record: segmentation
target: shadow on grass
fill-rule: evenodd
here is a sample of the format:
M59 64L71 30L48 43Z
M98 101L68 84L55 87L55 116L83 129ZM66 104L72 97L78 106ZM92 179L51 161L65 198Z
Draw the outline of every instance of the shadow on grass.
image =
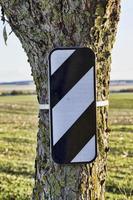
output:
M118 156L118 155L124 158L126 157L127 158L132 158L133 157L132 150L128 149L128 151L125 150L127 149L123 150L119 148L119 150L117 146L116 147L112 147L111 146L110 151L113 155Z
M2 137L2 141L7 142L11 143L9 142L14 143L18 143L23 144L24 143L29 144L33 144L34 141L30 140L32 139L20 138L12 138L14 137L10 138L6 137Z
M1 112L4 114L11 114L24 115L36 115L36 112L35 111L31 112L30 112L26 110L22 111L23 110L18 110L12 109L14 110L2 110Z
M133 194L133 190L129 187L128 186L123 188L119 187L118 184L113 183L110 185L107 184L106 187L106 191L110 193L120 194L124 194L128 197L132 196Z
M133 127L129 127L123 126L125 127L114 127L113 126L112 131L118 132L122 131L120 132L124 132L128 133L126 132L133 133Z
M12 169L7 167L6 169L5 166L0 168L0 173L7 173L5 174L20 176L20 175L26 177L30 178L34 178L34 173L30 172L23 170L25 171L16 171Z

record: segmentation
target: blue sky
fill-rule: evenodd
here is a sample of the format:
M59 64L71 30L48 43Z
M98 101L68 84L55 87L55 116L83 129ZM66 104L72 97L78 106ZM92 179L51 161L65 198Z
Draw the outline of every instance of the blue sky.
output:
M111 78L112 80L121 79L133 79L133 58L132 60L133 54L133 1L131 0L122 0L121 21L120 19L117 36L113 51L112 52L112 63ZM23 50L19 41L13 33L8 37L7 46L5 46L3 38L3 29L2 22L0 22L0 82L16 81L25 80L31 80L32 78L30 74L31 74L29 63L27 62L27 58ZM7 29L9 33L10 31L9 27L8 26Z
M112 62L111 79L132 79L133 81L133 0L122 0L122 6L120 20L118 28L118 31L115 44L112 53Z

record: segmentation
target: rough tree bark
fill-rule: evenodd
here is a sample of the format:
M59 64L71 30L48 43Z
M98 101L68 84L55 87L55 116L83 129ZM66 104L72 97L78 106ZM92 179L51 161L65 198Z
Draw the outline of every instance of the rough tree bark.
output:
M97 81L97 100L104 100L108 99L109 91L109 79L111 58L110 54L114 42L120 10L120 0L70 0L54 0L50 1L46 0L0 0L2 11L6 16L14 32L21 42L24 49L27 54L29 62L31 66L32 73L36 87L38 102L42 104L48 103L48 86L47 82L48 53L55 47L59 47L63 46L67 47L74 46L88 47L92 48L96 55ZM35 174L35 184L33 192L33 200L41 199L54 200L104 200L106 169L106 165L107 153L109 149L108 144L108 137L109 133L108 122L108 107L102 107L97 109L97 118L98 152L98 156L95 162L91 164L63 166L58 165L53 163L50 156L49 145L49 117L47 111L39 111L39 130L37 136L37 152L35 164L36 171Z

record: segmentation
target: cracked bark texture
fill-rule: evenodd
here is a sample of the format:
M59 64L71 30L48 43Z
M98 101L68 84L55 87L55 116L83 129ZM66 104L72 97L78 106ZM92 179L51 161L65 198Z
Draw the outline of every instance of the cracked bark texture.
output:
M48 103L48 76L47 72L48 64L48 54L54 47L68 47L73 46L88 47L92 48L96 55L97 83L97 100L104 100L108 99L109 91L109 80L111 57L111 51L114 42L120 10L120 0L54 0L50 1L46 0L0 0L0 4L11 26L13 31L19 39L27 55L30 64L33 77L36 87L38 102L42 104ZM109 149L108 144L108 137L109 133L108 122L108 107L97 108L97 125L98 147L98 156L95 162L91 164L61 166L56 164L51 160L50 153L49 117L47 111L39 111L39 128L37 136L37 152L35 164L35 185L33 191L33 200L104 200L105 185L107 153Z

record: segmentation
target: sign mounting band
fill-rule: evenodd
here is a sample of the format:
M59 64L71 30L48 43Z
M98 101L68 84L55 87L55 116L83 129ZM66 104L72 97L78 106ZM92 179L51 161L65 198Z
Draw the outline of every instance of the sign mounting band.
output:
M99 107L108 106L109 104L108 100L103 100L105 101L97 101L96 103L96 107ZM42 110L49 110L50 109L50 105L48 104L39 104L39 109Z

